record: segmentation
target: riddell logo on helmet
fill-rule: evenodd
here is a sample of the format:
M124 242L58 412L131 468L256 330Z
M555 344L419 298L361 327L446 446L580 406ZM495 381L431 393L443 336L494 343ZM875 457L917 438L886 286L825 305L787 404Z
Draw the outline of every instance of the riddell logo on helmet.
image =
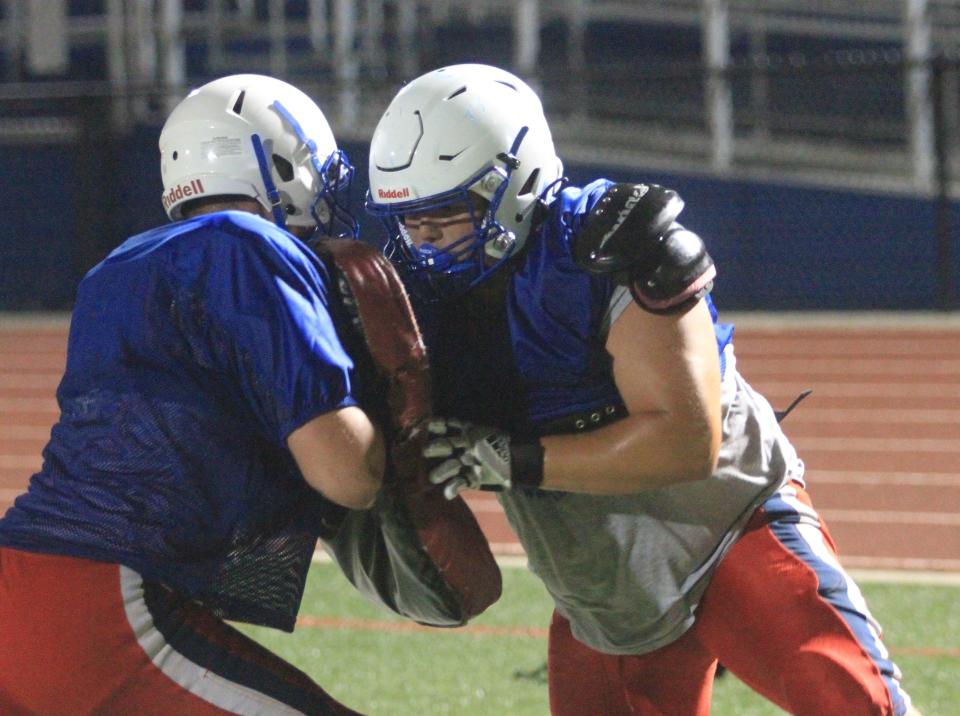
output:
M408 198L410 195L410 189L405 187L400 189L389 189L391 190L378 189L378 198L383 199L395 199Z
M165 210L172 205L182 199L198 195L205 194L205 189L199 179L195 179L186 184L178 185L170 189L171 190L162 196L162 204Z

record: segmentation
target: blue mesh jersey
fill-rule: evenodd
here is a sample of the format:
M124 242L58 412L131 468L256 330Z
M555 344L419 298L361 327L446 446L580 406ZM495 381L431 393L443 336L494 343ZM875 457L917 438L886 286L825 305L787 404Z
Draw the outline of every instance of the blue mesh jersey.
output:
M586 217L613 182L601 178L582 188L569 186L561 192L537 238L531 242L527 258L514 277L506 306L517 366L528 389L528 412L532 423L542 425L572 412L591 412L621 402L613 381L609 357L605 349L606 329L611 319L611 303L617 304L616 287L609 275L590 275L577 266L573 257L571 244ZM717 323L717 314L710 302L720 356L732 338L733 326Z
M307 486L284 443L289 433L316 416L355 403L354 367L337 336L326 268L304 244L267 221L246 212L221 212L161 227L130 238L87 274L80 284L70 330L66 370L57 392L61 415L44 450L42 468L0 523L0 544L19 549L59 554L123 564L205 603L225 617L292 629L317 536L341 510Z
M417 306L431 353L431 364L437 384L438 413L451 414L522 433L548 433L570 416L623 408L604 342L613 313L631 299L628 290L615 284L609 275L588 274L576 265L570 244L588 213L612 183L601 178L584 187L566 187L553 202L547 219L528 241L526 249L515 261L515 271L496 274L491 280L493 292L483 285L456 301L440 307ZM717 314L708 296L721 360L733 334L733 325L717 323ZM503 281L509 281L504 304L499 300Z
M712 572L759 504L787 480L802 477L802 464L777 423L773 409L739 375L733 350L733 326L717 322L717 314L708 296L722 371L721 399L723 439L716 471L709 479L622 495L606 496L516 487L497 494L513 529L524 546L530 569L542 579L560 614L569 619L575 638L607 654L647 653L677 639L693 622L695 609ZM524 251L513 261L513 270L500 272L455 302L441 305L421 320L430 342L438 414L452 415L526 435L560 434L599 427L626 413L605 344L610 325L633 298L608 275L590 275L577 266L570 248L587 215L611 183L599 180L582 187L566 187L553 201L542 224L530 235Z

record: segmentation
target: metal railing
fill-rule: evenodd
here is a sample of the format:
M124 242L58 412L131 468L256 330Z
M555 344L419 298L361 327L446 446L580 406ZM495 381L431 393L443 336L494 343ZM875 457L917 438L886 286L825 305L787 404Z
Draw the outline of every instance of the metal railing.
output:
M572 160L702 172L725 176L757 176L933 195L957 193L960 31L960 0L609 0L307 0L300 2L237 0L185 4L179 0L108 0L74 3L69 15L66 0L5 0L0 28L6 83L0 85L0 141L54 140L58 129L74 131L67 113L38 118L26 99L92 91L113 97L110 121L119 126L158 121L191 85L230 71L259 71L290 79L321 100L338 136L361 141L369 137L377 118L400 82L434 65L469 57L508 66L540 89L562 153ZM81 85L67 80L80 74L69 56L81 50L101 53L102 71ZM670 45L678 38L691 49L684 51ZM468 44L451 49L451 37Z

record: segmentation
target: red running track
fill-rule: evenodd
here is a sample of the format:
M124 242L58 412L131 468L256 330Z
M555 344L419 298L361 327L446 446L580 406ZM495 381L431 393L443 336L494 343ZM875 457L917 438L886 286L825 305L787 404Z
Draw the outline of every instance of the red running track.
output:
M736 340L738 364L746 379L767 396L775 408L782 408L805 387L815 391L784 423L807 466L808 489L836 539L845 565L860 568L960 571L960 322L947 316L916 319L852 316L844 318L812 319L790 316L738 317ZM0 514L25 487L30 475L40 467L40 453L58 413L54 395L64 365L67 323L63 318L31 319L0 315ZM471 493L469 500L497 553L516 554L521 551L494 498L486 493Z

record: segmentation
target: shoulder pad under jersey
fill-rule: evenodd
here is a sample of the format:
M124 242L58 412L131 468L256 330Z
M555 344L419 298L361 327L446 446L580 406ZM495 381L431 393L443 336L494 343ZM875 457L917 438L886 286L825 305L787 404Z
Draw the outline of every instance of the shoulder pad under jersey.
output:
M578 266L591 273L608 273L626 270L644 260L681 212L684 202L675 191L658 185L618 183L610 186L588 214L573 244L573 254Z

